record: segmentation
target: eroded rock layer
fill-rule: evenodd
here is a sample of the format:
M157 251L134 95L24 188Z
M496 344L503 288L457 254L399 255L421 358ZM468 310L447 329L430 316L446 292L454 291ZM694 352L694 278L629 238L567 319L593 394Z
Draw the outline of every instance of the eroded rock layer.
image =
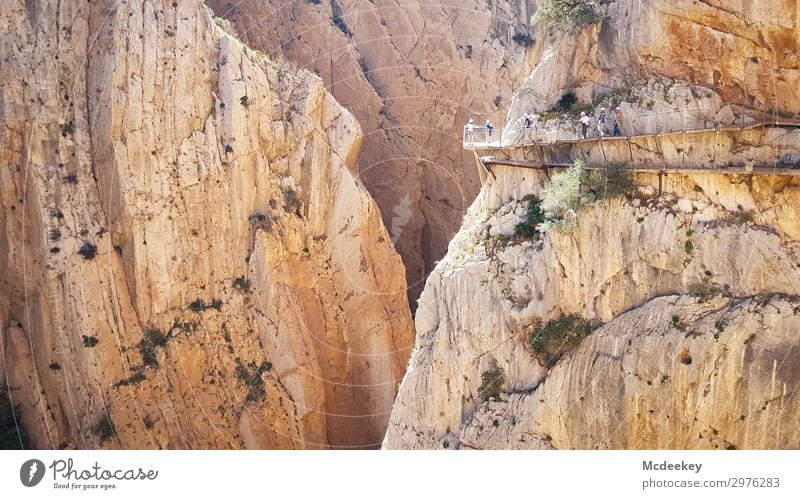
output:
M365 131L364 145L359 160L359 174L380 206L386 226L406 266L412 308L424 284L425 277L442 256L479 187L472 157L461 149L462 127L471 116L482 126L486 118L503 123L513 92L530 70L526 57L526 47L534 43L528 24L532 4L528 0L411 2L394 0L246 1L210 0L216 14L233 21L239 34L248 44L268 54L280 55L320 75L334 97L356 116Z
M250 50L215 26L212 15L200 1L9 2L0 4L0 112L3 117L0 222L0 318L5 371L13 400L36 448L285 448L370 447L379 444L413 338L403 268L375 204L351 171L362 138L359 124L331 98L319 78L304 71L292 71Z
M549 181L552 172L496 165L460 229L426 284L416 316L417 342L390 421L385 448L799 448L800 440L796 387L800 382L796 346L800 250L800 182L790 169L797 168L800 146L797 135L800 21L797 2L619 0L594 3L600 19L568 31L537 25L531 32L536 41L526 55L533 68L515 94L503 133L504 144L519 146L489 153L502 162L567 164L579 158L596 167L637 167L635 196L597 202L575 214L579 227L569 234L551 231L537 239L525 225L521 238L516 228L528 218L532 201ZM553 365L536 358L528 338L538 321L566 321L573 313L589 321L594 332ZM603 106L618 106L621 134L659 136L575 143L580 134L579 111L590 114L589 138L598 137L597 118ZM520 129L523 115L540 114L536 128ZM736 175L731 167L744 171L755 164L763 168L760 175ZM760 126L785 122L784 128ZM604 129L610 135L612 116ZM694 135L679 132L706 129Z
M796 388L800 380L796 355L800 275L800 184L795 176L665 175L660 196L658 174L638 174L639 194L633 199L600 201L579 213L579 227L571 234L552 233L539 240L494 246L498 237L511 235L528 212L528 194L538 195L547 178L542 172L504 166L482 191L444 258L427 282L416 317L417 344L395 406L384 445L388 448L435 448L467 446L481 448L707 448L727 445L751 448L795 448L800 446ZM526 343L526 335L538 318L546 321L576 313L600 327L550 370L536 360ZM499 368L507 377L498 396L482 396L483 374Z

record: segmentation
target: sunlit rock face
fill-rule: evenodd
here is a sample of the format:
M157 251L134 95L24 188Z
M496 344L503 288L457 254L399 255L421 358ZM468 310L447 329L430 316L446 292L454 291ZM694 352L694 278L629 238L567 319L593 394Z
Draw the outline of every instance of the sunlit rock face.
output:
M200 0L108 2L3 2L0 6L0 114L3 118L0 217L0 311L4 364L11 395L35 448L281 448L374 447L379 445L413 339L403 268L377 207L352 171L362 136L361 128L310 72L293 70L249 49L217 27Z
M553 233L538 241L492 247L495 238L510 235L527 214L526 194L539 195L548 178L542 172L501 166L471 208L448 253L428 280L416 317L417 338L415 350L395 405L384 446L392 448L797 448L798 398L792 388L800 382L794 337L800 324L798 289L800 281L800 181L789 176L688 175L670 174L662 179L662 194L658 196L658 174L638 174L639 194L634 199L601 201L578 213L579 227L569 235ZM568 314L580 314L597 328L550 370L535 359L525 339L534 321L556 319ZM482 396L483 374L500 367L507 378L497 396Z
M240 37L254 47L268 54L281 56L320 75L334 97L356 116L364 131L364 144L358 161L360 176L380 206L384 222L405 265L413 308L424 284L425 277L442 256L480 186L472 153L461 150L462 127L470 116L482 125L487 117L499 124L503 123L514 91L531 68L525 46L533 44L528 24L532 2L503 0L494 2L454 0L418 3L362 0L335 0L284 2L267 0L209 1L216 14L232 20Z
M665 78L704 87L717 94L725 105L738 106L779 119L800 115L800 99L796 90L800 80L800 6L793 0L775 0L764 2L750 2L738 0L716 0L699 2L690 0L619 0L610 3L601 10L605 20L572 33L554 33L538 27L533 34L539 41L532 50L534 68L516 94L510 115L511 121L528 112L539 112L549 109L564 92L573 90L582 101L591 101L593 95L641 85L653 78ZM661 119L676 120L680 115Z
M797 176L637 173L635 196L597 202L577 214L578 227L571 234L548 233L537 241L513 242L515 228L528 214L530 196L538 196L553 174L496 165L442 259L426 283L416 317L417 343L391 418L385 448L798 448L798 398L792 389L800 382L794 337L800 323L797 301L800 263L800 183ZM553 107L569 91L594 120L603 103L619 105L624 135L638 135L690 129L734 128L797 119L800 107L796 88L800 79L798 6L796 2L686 1L617 1L599 7L604 21L565 34L537 27L531 32L536 41L526 55L533 68L515 92L502 137L508 144L576 138L581 127ZM756 129L693 135L603 143L510 149L496 153L499 159L566 163L580 156L591 163L678 168L687 163L699 168L760 164L796 168L799 143L796 129ZM573 313L590 321L593 332L553 366L544 366L534 356L526 340L536 321L554 320ZM541 127L531 131L514 130L523 115L544 112ZM500 386L486 397L484 374L504 373Z

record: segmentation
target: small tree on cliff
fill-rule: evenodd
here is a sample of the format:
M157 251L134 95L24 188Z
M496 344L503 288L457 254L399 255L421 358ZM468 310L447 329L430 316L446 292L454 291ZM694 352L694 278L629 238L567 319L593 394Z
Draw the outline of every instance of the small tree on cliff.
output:
M601 17L596 8L601 4L608 4L607 0L592 1L588 0L543 0L539 5L538 9L531 18L531 25L562 31L574 31L580 28L600 21Z
M552 177L551 181L541 192L541 208L544 212L546 221L540 225L540 230L549 231L553 229L563 232L568 232L577 225L577 212L582 208L592 202L594 198L591 194L583 191L581 187L585 176L585 162L578 160L574 164L564 171L556 174Z

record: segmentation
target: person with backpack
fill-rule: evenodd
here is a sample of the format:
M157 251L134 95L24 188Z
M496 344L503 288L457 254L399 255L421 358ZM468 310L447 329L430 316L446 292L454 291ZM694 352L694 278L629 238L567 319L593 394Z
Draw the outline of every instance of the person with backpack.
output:
M494 127L492 123L489 119L487 119L485 125L485 127L487 135L487 142L490 144L493 138L493 133Z
M601 109L597 119L597 128L599 136L603 137L605 134L606 114L606 110L603 106Z
M621 128L623 117L621 109L617 107L614 112L613 136L622 136Z

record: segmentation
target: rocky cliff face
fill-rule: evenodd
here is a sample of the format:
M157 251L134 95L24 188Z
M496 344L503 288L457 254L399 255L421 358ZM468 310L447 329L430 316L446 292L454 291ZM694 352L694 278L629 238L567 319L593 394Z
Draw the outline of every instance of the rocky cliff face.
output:
M386 226L405 264L412 307L436 261L440 259L479 188L472 155L465 155L461 147L462 126L471 115L481 124L486 117L502 124L513 92L530 69L525 47L533 43L528 25L532 2L521 0L486 2L470 0L412 3L364 0L325 0L313 2L241 1L211 0L216 14L233 20L238 34L250 45L272 55L280 55L320 75L329 91L358 118L365 132L364 144L359 160L359 174L380 206Z
M706 87L719 94L725 103L774 116L783 117L800 114L800 101L795 90L800 82L800 8L794 0L777 0L765 2L745 2L738 0L695 1L691 0L615 0L602 7L603 22L586 27L575 33L559 33L540 28L533 32L539 42L531 49L534 68L515 95L510 118L514 120L523 113L548 110L565 91L572 90L584 101L590 101L594 95L637 85L653 77L663 77Z
M666 176L662 196L656 196L656 175L639 174L640 197L629 201L603 201L580 213L578 229L570 235L550 234L541 241L491 248L491 236L509 234L527 211L524 194L537 194L547 178L521 169L501 168L473 205L459 233L426 285L416 317L417 345L391 418L385 446L389 448L441 448L465 446L480 448L709 448L723 446L758 448L797 447L798 408L800 401L793 389L800 381L796 356L796 329L800 324L798 290L800 279L799 184L796 177L742 177L707 174ZM574 312L601 326L551 370L541 365L525 345L525 336L536 319L551 320ZM498 367L507 379L497 397L481 396L482 374Z
M385 448L798 448L799 370L796 362L800 271L800 183L797 176L700 174L636 174L637 196L598 202L578 214L578 228L570 234L550 233L539 241L504 244L529 211L528 197L538 195L550 177L532 170L498 166L463 220L463 225L427 282L416 314L417 344L391 417ZM549 111L562 95L572 90L588 110L605 102L621 103L628 134L719 127L796 117L800 104L794 89L799 76L797 2L746 3L735 1L617 1L603 6L606 20L571 34L534 30L537 43L531 51L534 68L515 95L504 136L516 142L512 127L524 113ZM723 140L686 136L668 144L667 150L644 148L643 162L679 168L684 162L702 168L741 163L759 153L776 165L793 165L800 145L796 131L775 131L769 146L740 136ZM590 321L593 332L553 366L541 364L525 341L535 322L561 318L573 313ZM563 161L588 154L590 148L568 145L561 149L519 149L518 156ZM575 138L574 125L563 123L533 133ZM629 145L612 160L626 163ZM487 396L487 380L496 382Z
M367 447L379 444L412 341L404 272L377 208L351 170L362 138L359 124L326 93L321 80L305 71L292 71L251 50L218 29L200 0L107 2L3 2L0 8L0 114L3 118L0 220L0 313L4 366L10 393L36 448L274 448Z

